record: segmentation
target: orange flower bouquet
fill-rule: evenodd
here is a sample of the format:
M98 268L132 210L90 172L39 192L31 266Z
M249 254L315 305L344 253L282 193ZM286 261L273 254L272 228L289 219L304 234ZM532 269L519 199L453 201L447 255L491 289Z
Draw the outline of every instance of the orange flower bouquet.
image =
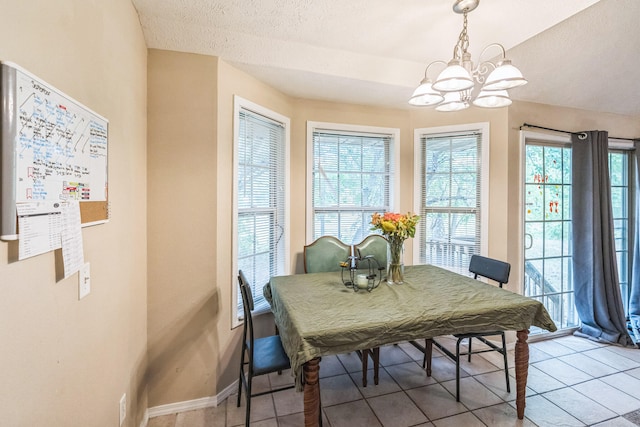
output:
M403 279L404 267L403 258L404 242L407 238L415 236L416 227L420 217L412 213L403 214L386 212L385 214L374 213L371 218L372 230L381 232L388 241L388 253L387 284L403 284Z

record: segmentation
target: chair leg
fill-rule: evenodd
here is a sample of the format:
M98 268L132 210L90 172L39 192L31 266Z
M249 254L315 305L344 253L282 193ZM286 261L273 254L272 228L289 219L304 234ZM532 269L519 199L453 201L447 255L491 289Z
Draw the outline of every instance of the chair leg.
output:
M365 349L360 353L362 354L361 358L362 364L362 380L363 388L367 386L368 364L368 360L370 351L369 349Z
M241 399L241 395L243 383L242 372L241 372L239 377L238 386L237 406L238 407L240 407ZM241 368L242 370L242 367Z
M506 383L507 392L510 393L510 382L508 369L507 354L506 345L506 341L504 332L501 334L502 338L502 352L504 360L504 367L505 371Z
M246 401L247 402L246 407L245 423L245 427L249 427L250 423L251 398L252 394L252 374L253 373L249 372L247 380Z
M468 360L469 364L471 362L472 346L472 337L469 337L468 340Z
M456 343L456 361L455 359L456 365L456 401L460 402L460 345L461 339L458 339Z
M425 361L426 363L426 370L427 376L431 376L432 370L432 355L433 341L430 339L426 339L425 342L425 349L423 361L423 368L425 368Z
M242 390L244 373L244 365L245 351L243 347L242 351L240 368L238 386L238 388L237 407L240 407Z
M374 384L377 385L379 384L379 347L375 347L373 350L374 373Z

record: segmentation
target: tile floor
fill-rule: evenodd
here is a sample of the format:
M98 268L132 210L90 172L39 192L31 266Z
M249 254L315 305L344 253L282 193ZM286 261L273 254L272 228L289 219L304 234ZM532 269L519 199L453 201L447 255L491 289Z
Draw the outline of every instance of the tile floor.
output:
M421 366L423 354L408 343L381 347L379 385L374 385L372 371L369 372L369 385L364 389L361 384L361 364L355 353L323 357L321 364L321 398L323 409L323 425L332 427L387 426L399 427L408 426L463 427L488 426L579 426L624 427L640 426L640 350L603 345L572 336L565 336L551 340L530 342L530 361L525 419L517 420L515 409L515 371L511 368L511 393L507 393L500 353L492 352L475 355L470 363L462 363L461 402L455 401L455 365L434 348L433 375L428 378ZM291 390L256 397L252 401L252 426L268 427L303 426L303 406L302 395ZM147 427L185 427L240 426L244 424L245 406L237 407L235 393L217 407L151 418ZM292 380L288 372L255 378L254 389L273 386ZM449 347L454 344L453 338L438 339ZM509 364L513 367L513 350L509 356Z

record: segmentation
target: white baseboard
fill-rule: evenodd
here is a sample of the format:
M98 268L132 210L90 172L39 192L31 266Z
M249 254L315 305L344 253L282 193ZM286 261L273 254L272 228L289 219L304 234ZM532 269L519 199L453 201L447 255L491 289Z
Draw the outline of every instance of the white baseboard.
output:
M162 405L150 408L146 412L146 420L141 427L146 427L148 419L160 416L200 409L210 407L216 407L237 390L237 380L215 396L207 397L186 401Z
M140 424L140 427L146 427L148 423L149 419L149 410L147 409L144 414L143 418Z

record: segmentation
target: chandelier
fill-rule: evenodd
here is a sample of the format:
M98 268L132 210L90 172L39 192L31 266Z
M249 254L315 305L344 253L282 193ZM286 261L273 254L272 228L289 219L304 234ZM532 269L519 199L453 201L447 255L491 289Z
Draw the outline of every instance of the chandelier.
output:
M453 51L453 58L447 63L443 61L433 61L426 67L424 77L409 99L409 104L419 106L434 106L437 111L457 111L468 108L472 102L476 106L487 108L495 108L509 106L512 102L506 90L527 84L522 74L506 57L506 50L501 44L493 43L484 48L480 55L478 65L474 67L469 50L469 39L467 31L467 14L475 9L478 5L480 0L456 0L453 6L453 11L463 15L463 27ZM481 61L486 51L494 47L501 50L501 58L495 63L489 60ZM446 66L433 83L428 76L429 69L438 63ZM482 86L479 92L474 98L473 94L475 82Z

